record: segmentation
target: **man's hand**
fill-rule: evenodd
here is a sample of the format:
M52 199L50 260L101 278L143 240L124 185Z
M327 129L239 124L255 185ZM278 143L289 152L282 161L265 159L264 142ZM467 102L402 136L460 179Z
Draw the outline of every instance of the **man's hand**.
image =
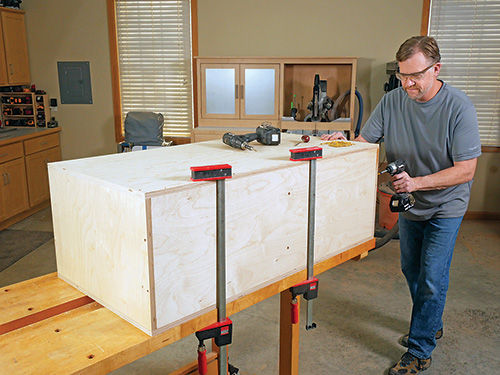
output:
M418 190L417 185L414 179L409 176L407 172L402 172L402 173L392 176L391 179L393 186L397 193L410 193L414 191Z
M453 186L468 182L473 179L477 162L477 158L468 160L455 162L454 166L430 175L412 178L405 171L390 178L397 193L420 191L441 190Z
M347 140L347 139L342 132L335 132L331 134L324 134L321 136L321 140L331 141L332 140Z

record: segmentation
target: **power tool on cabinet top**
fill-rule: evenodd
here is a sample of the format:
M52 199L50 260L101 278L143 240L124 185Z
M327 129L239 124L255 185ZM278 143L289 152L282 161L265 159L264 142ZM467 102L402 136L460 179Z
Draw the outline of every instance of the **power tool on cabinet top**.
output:
M413 195L409 193L397 193L391 197L390 206L391 212L403 212L407 211L413 207L415 203L415 199ZM399 159L388 164L385 170L382 171L378 174L382 174L388 172L392 176L399 174L405 171L405 162Z
M255 133L253 133L242 135L238 135L228 132L223 135L223 142L228 145L234 148L245 150L246 149L251 150L255 150L249 143L255 140L264 145L279 145L281 141L281 130L278 128L272 126L268 123L264 122L264 123L257 127Z

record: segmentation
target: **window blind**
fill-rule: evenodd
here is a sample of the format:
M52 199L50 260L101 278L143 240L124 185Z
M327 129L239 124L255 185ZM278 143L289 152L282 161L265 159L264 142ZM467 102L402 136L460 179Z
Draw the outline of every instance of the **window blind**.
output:
M466 93L474 104L477 111L482 146L500 146L500 1L486 0L469 1L465 0L432 0L430 12L429 35L436 39L440 48L443 64L440 76L444 81Z
M190 136L193 115L192 94L191 16L189 0L115 0L116 23L122 118L122 124L128 111L149 111L162 113L164 117L164 136Z

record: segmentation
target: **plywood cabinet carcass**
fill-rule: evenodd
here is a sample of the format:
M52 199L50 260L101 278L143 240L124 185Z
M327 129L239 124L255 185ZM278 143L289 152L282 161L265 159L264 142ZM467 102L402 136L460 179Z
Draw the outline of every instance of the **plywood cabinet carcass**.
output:
M258 152L236 150L216 141L161 148L153 150L104 156L48 164L58 273L60 277L146 332L152 335L215 308L216 258L216 190L214 182L191 182L189 167L227 163L232 166L233 178L226 180L226 209L227 299L231 301L306 268L309 163L289 161L289 149L297 143L298 136L284 135L280 146L255 146ZM321 261L373 238L374 225L378 146L358 143L348 148L325 147L324 156L317 164L317 196L316 261ZM311 143L320 144L315 138Z
M28 50L25 21L25 12L19 10L0 8L1 27L0 34L0 61L0 85L20 85L31 84Z

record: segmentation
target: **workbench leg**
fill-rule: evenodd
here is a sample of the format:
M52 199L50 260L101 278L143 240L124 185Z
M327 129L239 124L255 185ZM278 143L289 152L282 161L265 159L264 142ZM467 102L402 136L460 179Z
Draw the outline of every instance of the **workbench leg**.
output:
M291 319L291 306L292 294L288 289L280 293L280 329L279 364L279 375L298 375L299 351L299 333L300 323L296 324L292 324ZM297 296L299 312L300 310L300 296Z
M356 261L358 261L368 256L368 251L367 251L363 253L362 253L354 258L352 258Z

